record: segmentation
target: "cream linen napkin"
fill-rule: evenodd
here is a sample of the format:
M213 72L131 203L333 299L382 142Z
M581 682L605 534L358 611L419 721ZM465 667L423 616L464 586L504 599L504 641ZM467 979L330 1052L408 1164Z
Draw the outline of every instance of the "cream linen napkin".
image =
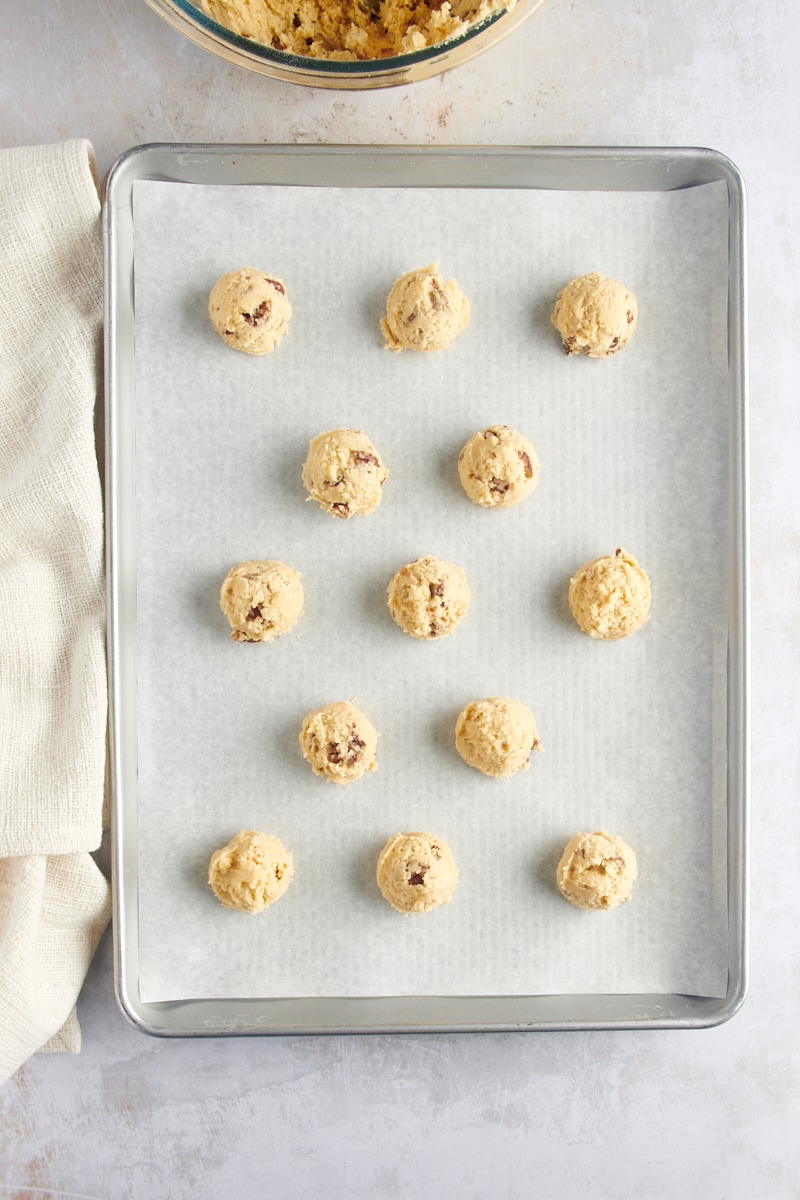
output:
M102 833L106 716L102 508L95 449L94 420L102 326L102 248L99 204L91 145L76 140L53 146L0 150L0 1082L8 1077L38 1048L79 1050L80 1035L73 1009L92 955L109 916L109 887L88 852L98 847Z

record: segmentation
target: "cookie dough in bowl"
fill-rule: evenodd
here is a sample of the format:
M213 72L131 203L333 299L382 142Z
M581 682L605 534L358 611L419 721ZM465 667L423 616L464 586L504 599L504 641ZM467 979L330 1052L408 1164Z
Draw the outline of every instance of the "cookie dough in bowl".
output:
M398 352L404 349L427 352L444 349L467 327L470 315L469 301L460 291L455 279L445 281L438 271L438 263L433 263L424 268L410 272L398 279L391 288L387 300L386 317L380 320L386 348Z
M383 0L378 4L360 3L356 0L252 0L198 0L204 12L239 36L294 56L336 61L379 60L420 51L468 32L470 28L500 11L513 8L515 0L504 3L497 0Z
M508 508L521 502L536 488L540 473L540 463L532 443L522 435L505 425L497 425L477 432L464 446L458 457L458 470L461 483L467 495L474 503L487 508Z
M568 598L570 609L579 627L592 638L602 640L616 640L624 638L639 630L649 619L651 599L651 586L647 575L634 556L619 547L613 555L601 557L584 564L570 580Z
M231 627L231 638L238 642L270 642L292 628L303 612L304 597L300 575L296 570L276 560L242 561L229 570L222 584L220 592L220 606Z
M321 433L310 442L309 451L302 470L303 484L320 508L332 515L344 519L373 512L380 502L388 471L374 445L363 431L341 428Z
M377 867L377 883L383 896L395 910L406 914L426 912L450 902L457 882L458 872L449 846L442 840L424 832L397 833L388 839L379 856Z
M293 856L276 837L259 831L243 830L235 835L226 846L214 852L209 862L208 881L217 898L223 906L254 914L258 913L282 897L293 877Z
M365 714L348 702L334 702L307 715L303 722L299 737L302 752L315 774L337 784L344 785L354 781L367 772L377 770L376 754L378 733Z
M575 834L567 844L557 867L557 885L562 895L574 906L587 910L606 910L611 909L630 899L638 871L635 853L622 839L603 831Z
M491 697L467 704L458 717L455 728L455 743L461 758L470 766L488 776L504 779L528 768L531 753L542 749L537 733L535 720L531 711L523 704L511 698Z
M593 272L572 280L558 293L551 319L561 336L563 349L567 355L584 355L594 358L606 358L619 352L631 339L635 331L638 312L636 297L620 281Z
M209 297L208 310L212 324L225 343L235 349L251 355L265 355L274 350L286 333L292 311L283 281L254 268L243 268L223 275L214 286Z
M402 567L391 580L387 589L387 602L394 621L406 633L415 638L428 640L442 637L452 632L467 613L471 598L470 590L463 570L454 564L430 556L420 558Z

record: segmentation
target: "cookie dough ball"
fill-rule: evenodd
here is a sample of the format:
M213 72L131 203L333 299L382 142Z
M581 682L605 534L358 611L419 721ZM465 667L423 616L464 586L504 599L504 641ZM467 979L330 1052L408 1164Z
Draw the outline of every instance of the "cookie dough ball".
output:
M572 280L558 293L551 319L561 336L564 351L568 355L587 355L594 358L606 358L618 352L629 342L635 330L638 311L637 298L616 280L594 272Z
M228 844L214 853L209 862L208 881L217 898L224 906L253 914L260 912L281 897L289 886L293 876L293 856L276 837L258 831L244 830L237 833Z
M438 262L407 274L395 282L388 295L386 316L381 322L386 348L396 352L405 349L420 351L432 351L446 348L454 338L466 328L470 315L469 301L461 294L455 279L445 281L438 271Z
M509 698L492 697L469 703L456 719L455 740L458 753L467 764L486 775L496 778L508 778L529 767L529 756L534 751L541 751L534 718L530 710L520 702Z
M601 557L583 565L570 581L568 599L571 611L580 628L594 639L615 640L630 636L648 621L651 599L651 589L648 577L635 558L619 547L613 555Z
M382 491L388 472L371 440L360 430L338 429L320 434L310 442L308 455L302 469L303 484L320 508L334 516L345 519L357 514L364 515L371 513L380 503Z
M254 268L243 268L224 275L217 282L211 292L208 305L209 316L215 329L229 346L252 355L263 355L272 352L286 333L292 312L284 283L279 279Z
M401 568L390 581L387 590L387 601L393 619L404 632L418 639L440 638L452 632L468 611L471 596L464 572L460 567L434 557L423 557Z
M561 893L572 905L587 910L611 909L630 899L633 885L637 877L637 864L634 852L623 840L604 831L589 833L578 833L571 838L566 847L557 868L557 884Z
M486 508L508 508L521 502L536 488L540 473L540 463L532 442L504 424L478 431L466 444L458 457L458 472L464 491L473 502Z
M407 914L424 912L450 902L457 882L458 872L450 849L445 842L425 832L399 833L388 839L379 856L377 867L377 882L383 896L396 910Z
M304 595L299 573L281 562L273 560L243 561L230 569L222 584L220 594L220 606L231 627L231 639L240 642L270 642L293 627L303 611Z
M299 738L302 752L315 774L343 786L361 777L365 772L377 770L376 755L378 733L364 713L348 702L335 702L305 716Z

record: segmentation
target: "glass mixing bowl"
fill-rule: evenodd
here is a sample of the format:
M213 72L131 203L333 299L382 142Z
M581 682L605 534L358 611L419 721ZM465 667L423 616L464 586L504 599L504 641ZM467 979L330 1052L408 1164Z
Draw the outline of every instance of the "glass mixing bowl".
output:
M210 18L190 0L147 0L148 4L172 26L198 45L229 62L265 75L310 86L340 89L364 89L404 84L424 79L469 61L513 32L539 8L545 0L520 0L509 10L501 10L459 35L439 44L403 55L372 60L338 61L298 56L253 42L232 32Z

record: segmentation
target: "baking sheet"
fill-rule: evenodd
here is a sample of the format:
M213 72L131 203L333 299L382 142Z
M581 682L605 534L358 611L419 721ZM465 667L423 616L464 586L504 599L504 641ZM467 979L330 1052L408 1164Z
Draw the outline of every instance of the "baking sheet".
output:
M578 193L519 190L228 188L137 181L134 186L136 337L139 756L139 985L143 1002L202 997L444 995L647 992L725 996L728 964L726 889L727 409L727 197L724 183L667 193ZM436 258L469 295L474 313L466 334L441 355L387 354L376 325L394 277ZM341 424L366 429L391 469L382 504L370 518L336 522L305 501L299 473L310 436ZM621 545L638 555L654 583L650 625L628 642L598 645L579 633L566 608L566 581L580 563ZM633 343L609 363L565 358L548 320L553 297L567 279L591 268L622 278L638 295L641 319ZM234 561L280 557L303 572L307 612L294 631L271 646L234 645L217 606L219 582ZM209 289L221 272L245 264L262 266L285 279L294 310L289 336L263 361L232 353L211 331L204 312ZM209 853L245 826L273 831L295 852L296 878L283 901L257 919L220 909L204 882ZM545 753L509 782L484 779L462 764L451 745L454 719L467 700L490 694L514 695L534 709ZM462 873L452 905L423 917L405 919L384 904L374 884L374 859L388 834L420 827L448 840ZM416 643L395 629L384 603L385 583L400 565L426 552L460 563L471 583L474 604L461 627L442 643ZM542 479L532 498L507 514L479 511L463 497L454 467L459 448L476 429L501 421L531 437L542 460ZM553 886L554 864L571 833L606 827L634 845L641 868L633 902L610 914L585 914L566 905ZM378 772L343 790L315 778L300 756L296 733L307 710L342 697L358 703L381 731Z

